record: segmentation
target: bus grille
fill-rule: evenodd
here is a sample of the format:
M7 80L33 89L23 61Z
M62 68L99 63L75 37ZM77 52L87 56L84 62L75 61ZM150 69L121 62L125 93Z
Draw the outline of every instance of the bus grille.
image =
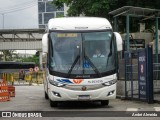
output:
M105 87L105 86L101 84L97 84L95 85L65 85L63 88L71 90L80 91L82 91L82 87L86 86L85 87L87 88L86 91L99 89Z

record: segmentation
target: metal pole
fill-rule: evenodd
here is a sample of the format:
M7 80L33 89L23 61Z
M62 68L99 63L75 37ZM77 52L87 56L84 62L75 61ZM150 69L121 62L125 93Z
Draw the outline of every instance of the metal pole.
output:
M117 32L117 17L114 17L114 32Z
M147 73L146 71L147 77L146 75L147 79L146 78L147 82L147 92L146 90L147 94L147 100L148 104L150 104L154 103L154 93L153 78L153 55L152 57L153 53L152 50L152 46L147 46L147 51L146 49L147 54L146 52L147 58Z
M4 28L4 13L2 13L3 21L3 30Z
M130 62L130 72L131 80L130 78L131 82L131 99L133 99L133 89L134 91L133 84L133 66L132 61L132 57L131 55Z
M40 69L42 70L43 69L42 60L42 51L39 51L39 61Z
M126 38L127 42L126 40L127 44L127 50L128 52L130 47L128 46L130 46L129 39L129 15L127 15L126 18L126 32L127 34Z
M156 36L155 47L156 59L156 63L158 63L158 38L159 40L158 33L158 17L156 17Z

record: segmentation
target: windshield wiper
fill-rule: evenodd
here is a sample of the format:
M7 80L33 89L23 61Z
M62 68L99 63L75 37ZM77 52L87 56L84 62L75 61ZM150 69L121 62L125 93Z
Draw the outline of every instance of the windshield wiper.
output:
M78 55L74 61L71 67L68 72L68 77L70 77L70 75L74 67L80 58L80 55Z
M98 76L101 77L101 73L99 71L93 63L88 56L84 56L87 61L88 59L88 63L89 62L91 67L92 67L95 72L95 74L96 72Z

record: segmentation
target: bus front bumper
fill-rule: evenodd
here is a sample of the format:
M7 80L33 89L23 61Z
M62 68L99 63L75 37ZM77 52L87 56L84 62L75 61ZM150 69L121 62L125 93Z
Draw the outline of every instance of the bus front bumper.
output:
M60 87L58 87L51 85L49 89L48 90L48 95L50 99L50 100L55 101L97 101L104 100L115 99L116 97L116 84L112 84L114 85L104 87L99 89L94 90L82 91L78 91L70 90Z

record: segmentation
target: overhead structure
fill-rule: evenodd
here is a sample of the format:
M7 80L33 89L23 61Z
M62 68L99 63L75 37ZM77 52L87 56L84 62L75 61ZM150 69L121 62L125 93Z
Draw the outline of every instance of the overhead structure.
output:
M114 30L117 31L118 31L117 28L117 17L120 16L126 16L126 29L127 37L126 35L127 39L126 37L127 43L127 51L129 51L129 38L130 28L129 30L130 26L129 26L130 24L130 17L141 17L141 19L142 21L150 19L155 19L156 23L155 25L156 27L156 34L155 36L156 40L155 44L156 56L156 62L158 62L158 20L160 16L160 10L158 9L143 8L141 7L128 6L124 6L124 7L119 8L108 13L111 15L113 15L114 19Z
M40 52L40 59L39 63L40 61L40 66L42 66L42 37L45 32L45 29L2 29L4 30L0 30L0 50L36 50Z

